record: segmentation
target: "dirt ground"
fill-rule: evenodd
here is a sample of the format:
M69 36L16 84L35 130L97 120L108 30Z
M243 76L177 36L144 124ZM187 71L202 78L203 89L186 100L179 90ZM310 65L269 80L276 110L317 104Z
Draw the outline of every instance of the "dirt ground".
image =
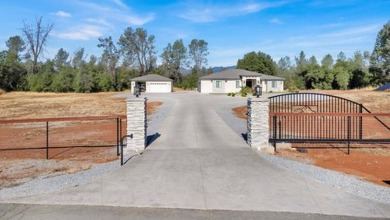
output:
M357 176L361 178L377 184L390 187L390 144L355 144L351 145L351 154L347 155L346 145L328 144L292 144L292 149L278 149L277 155L308 162L321 167ZM349 99L362 104L373 113L390 113L390 92L379 92L363 90L335 91L331 90L320 91L319 90L300 92L310 92L323 93L338 96ZM233 113L238 117L246 120L247 106L240 106L232 109Z
M0 124L0 188L15 186L41 175L50 176L66 173L73 173L91 168L95 164L118 160L116 145L116 119L112 120L49 122L49 156L50 160L46 160L46 123L39 122L35 123ZM115 93L106 93L84 94L68 93L64 94L48 93L15 92L11 93L0 94L0 119L21 119L44 118L97 116L113 116L126 114L126 104L125 99L112 97ZM163 102L147 102L147 114L151 115ZM123 119L122 128L124 136L126 131L126 120Z

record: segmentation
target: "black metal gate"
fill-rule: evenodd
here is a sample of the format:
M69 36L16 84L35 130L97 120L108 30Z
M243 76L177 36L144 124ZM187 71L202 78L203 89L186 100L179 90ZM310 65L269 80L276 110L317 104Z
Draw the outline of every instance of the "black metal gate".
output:
M301 143L310 142L315 142L324 143L335 142L348 143L348 150L350 142L379 141L390 141L390 134L389 126L380 119L375 114L363 114L363 110L369 112L362 104L343 98L331 95L314 93L293 93L269 97L270 103L269 111L270 115L270 128L269 141L274 144L275 149L277 142L288 142L292 143L297 142ZM385 134L384 138L376 139L363 139L363 117L372 116L385 127Z

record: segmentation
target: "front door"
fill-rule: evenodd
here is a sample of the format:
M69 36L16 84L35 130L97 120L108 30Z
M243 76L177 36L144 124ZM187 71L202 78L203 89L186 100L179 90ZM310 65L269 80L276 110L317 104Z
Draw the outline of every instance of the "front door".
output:
M246 87L252 88L253 85L252 80L246 80Z

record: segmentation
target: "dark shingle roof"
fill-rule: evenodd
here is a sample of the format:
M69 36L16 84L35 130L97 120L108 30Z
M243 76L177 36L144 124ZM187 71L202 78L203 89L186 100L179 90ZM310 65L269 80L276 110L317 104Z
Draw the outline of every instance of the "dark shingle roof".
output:
M237 80L241 78L239 77L246 76L254 76L254 77L258 76L263 80L286 80L284 79L285 78L268 75L263 74L246 70L240 69L230 69L222 71L201 77L200 76L200 80Z
M149 74L144 76L138 77L131 79L131 81L143 82L150 81L172 81L172 79L159 75L155 74Z

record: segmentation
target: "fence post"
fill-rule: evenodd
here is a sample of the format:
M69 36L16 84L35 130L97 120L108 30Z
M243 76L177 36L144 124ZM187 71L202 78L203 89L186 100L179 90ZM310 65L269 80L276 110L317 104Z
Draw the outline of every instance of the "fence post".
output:
M46 158L48 161L49 157L49 123L50 122L46 121Z
M276 152L276 144L277 140L276 142L277 136L277 117L275 114L273 117L273 140L274 140L273 142L274 152Z
M363 117L361 116L359 118L359 137L360 141L363 137L362 138L363 134L363 127L362 129L363 125ZM364 105L360 104L360 108L359 111L361 115L363 113L363 106Z
M348 116L347 119L347 143L348 147L347 145L348 149L347 147L348 154L347 152L348 156L350 153L350 146L351 130L351 116Z
M270 139L269 116L269 99L262 97L260 98L249 98L247 103L248 109L247 129L248 129L247 137L247 141L251 148L256 148L259 150L266 151L271 151L269 140Z
M119 144L120 140L119 131L119 119L117 116L116 121L116 130L117 144L117 155L118 157L120 153L119 150Z
M120 126L119 133L119 138L123 137L122 136L122 118L119 118L119 128Z

